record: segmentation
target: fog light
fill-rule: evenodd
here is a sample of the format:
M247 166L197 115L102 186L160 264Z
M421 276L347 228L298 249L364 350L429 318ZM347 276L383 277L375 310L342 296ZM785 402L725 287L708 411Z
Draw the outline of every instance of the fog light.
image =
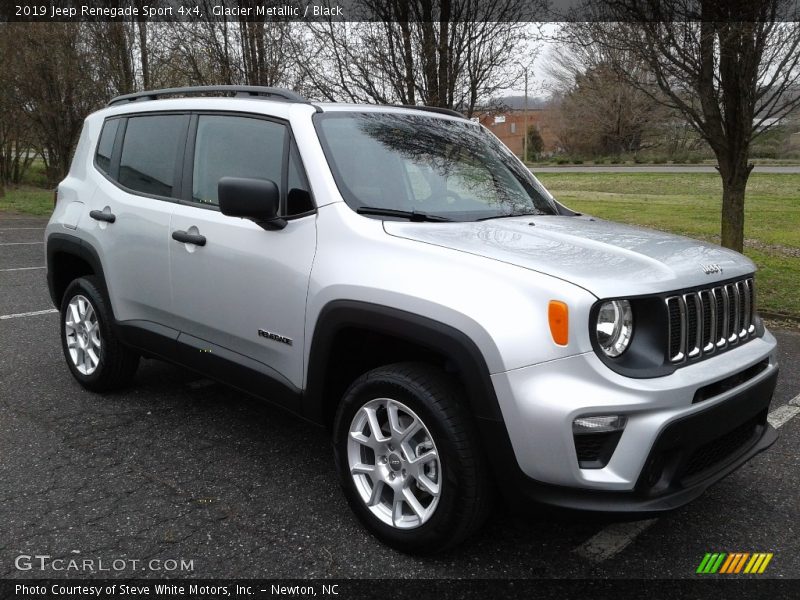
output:
M573 434L579 434L604 433L619 431L625 428L627 420L626 416L614 415L600 416L582 417L576 418L573 422Z
M604 468L609 462L620 440L628 417L617 415L608 415L606 416L588 416L576 418L573 422L573 436L579 468L584 469L597 469Z

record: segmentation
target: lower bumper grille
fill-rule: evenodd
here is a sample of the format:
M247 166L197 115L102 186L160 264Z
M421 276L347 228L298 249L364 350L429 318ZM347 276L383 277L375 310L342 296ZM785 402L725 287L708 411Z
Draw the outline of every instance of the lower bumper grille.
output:
M724 401L673 422L664 429L656 440L646 461L636 486L637 492L646 497L653 497L702 484L704 480L713 479L736 463L766 434L766 417L777 379L777 369L773 369L771 373Z
M695 450L685 464L682 481L690 480L699 474L720 464L733 457L751 441L760 430L766 420L765 411L727 433Z

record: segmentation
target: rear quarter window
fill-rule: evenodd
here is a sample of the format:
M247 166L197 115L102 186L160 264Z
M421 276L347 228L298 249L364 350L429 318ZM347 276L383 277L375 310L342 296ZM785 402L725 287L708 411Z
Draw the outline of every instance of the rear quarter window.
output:
M95 158L95 163L98 169L107 174L111 174L111 161L113 148L119 126L120 119L108 119L104 124L98 142Z

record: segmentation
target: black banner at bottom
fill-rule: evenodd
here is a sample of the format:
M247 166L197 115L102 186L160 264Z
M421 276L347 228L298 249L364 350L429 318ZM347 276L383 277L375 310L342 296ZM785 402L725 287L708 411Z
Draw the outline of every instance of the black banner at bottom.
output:
M127 598L157 600L172 600L181 598L204 599L263 600L283 598L347 600L365 598L388 600L420 600L430 598L441 600L469 598L503 599L578 598L642 598L648 600L659 598L690 598L705 599L768 598L777 600L800 597L800 579L790 580L744 578L735 580L711 577L683 580L578 580L574 579L478 580L411 579L307 580L166 580L60 579L39 580L31 579L0 579L0 598L37 600L46 598L55 600Z

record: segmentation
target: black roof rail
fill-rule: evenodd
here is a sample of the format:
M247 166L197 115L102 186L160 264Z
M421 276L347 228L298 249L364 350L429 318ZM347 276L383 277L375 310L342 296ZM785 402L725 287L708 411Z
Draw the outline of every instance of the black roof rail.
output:
M155 100L160 97L180 95L233 93L237 97L269 97L291 102L308 102L304 97L291 90L279 88L255 86L219 85L217 86L202 86L171 88L144 91L117 96L109 101L107 106L128 102L147 100Z
M457 117L462 118L466 118L463 114L453 109L420 105L399 105L404 108L413 109L430 112L448 115Z

